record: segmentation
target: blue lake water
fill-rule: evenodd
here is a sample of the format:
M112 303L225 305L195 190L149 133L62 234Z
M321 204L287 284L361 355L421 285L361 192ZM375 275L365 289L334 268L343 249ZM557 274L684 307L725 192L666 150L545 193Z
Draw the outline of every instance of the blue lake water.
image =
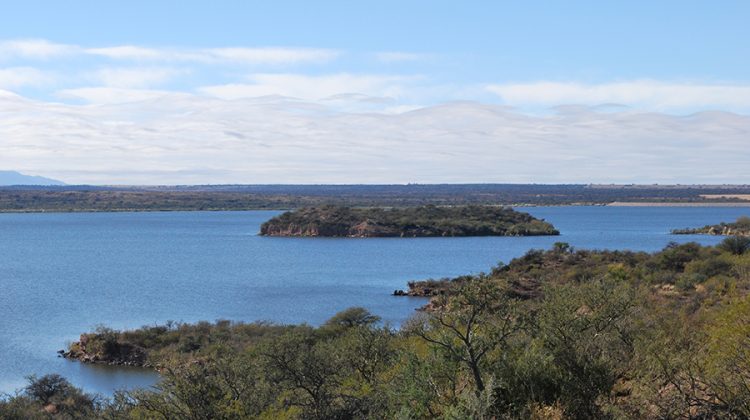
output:
M712 244L722 240L718 237L669 235L671 229L731 221L750 212L748 208L620 207L536 207L520 209L552 222L562 233L560 237L399 238L355 239L269 238L257 236L260 224L278 212L261 211L233 212L0 214L0 392L10 392L25 385L24 375L58 372L89 392L111 393L115 389L152 385L158 375L144 370L84 365L58 358L55 352L98 324L128 329L172 320L188 322L221 319L319 324L345 307L363 306L397 326L425 302L420 299L392 297L392 290L404 287L409 280L477 273L535 248L548 248L556 241L566 241L576 247L656 251L671 241Z

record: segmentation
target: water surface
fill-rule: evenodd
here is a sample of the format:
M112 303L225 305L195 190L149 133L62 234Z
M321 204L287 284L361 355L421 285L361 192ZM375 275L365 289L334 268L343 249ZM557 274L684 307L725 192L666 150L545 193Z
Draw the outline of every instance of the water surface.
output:
M338 311L354 305L363 306L396 326L410 315L423 300L389 296L395 288L404 288L409 280L484 272L501 260L506 262L532 248L548 248L556 241L566 241L579 248L604 248L655 251L672 241L712 244L722 240L718 237L669 235L671 229L732 221L749 210L739 208L619 207L538 207L521 209L551 222L563 233L560 237L400 238L344 239L257 237L260 224L278 212L259 211L233 212L0 214L0 392L10 392L24 385L24 375L58 372L89 392L111 393L114 389L151 385L157 376L149 371L86 365L57 358L55 352L98 324L119 328L133 328L172 320L188 322L221 319L319 324Z

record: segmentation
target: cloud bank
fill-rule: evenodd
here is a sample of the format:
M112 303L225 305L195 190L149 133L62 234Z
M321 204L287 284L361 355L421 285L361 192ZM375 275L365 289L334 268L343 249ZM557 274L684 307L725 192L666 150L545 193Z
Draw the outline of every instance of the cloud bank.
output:
M130 184L257 183L561 182L672 183L748 183L750 154L750 88L749 84L637 80L592 84L550 81L469 83L431 73L447 57L399 51L353 53L334 49L299 47L247 47L185 48L132 45L88 46L55 43L47 40L0 40L0 168L42 174L71 183Z
M543 182L658 182L703 183L746 182L750 157L750 117L720 111L683 116L628 111L600 112L589 107L565 107L553 115L530 116L502 106L468 102L454 102L396 114L349 112L321 103L278 97L231 100L166 92L137 102L103 105L70 105L30 100L4 91L0 95L0 167L41 174L73 183L120 184L271 183ZM360 101L367 98L353 97L338 99Z
M642 108L667 111L691 109L697 107L712 109L750 109L750 85L736 84L718 84L678 83L646 80L597 84L542 82L511 84L488 84L487 89L501 97L505 102L519 106L527 105L544 106L553 106L561 104L584 104L593 105L611 102Z
M250 64L281 64L319 62L331 61L339 56L340 52L330 49L275 47L263 47L259 48L239 47L207 48L198 49L194 48L157 48L129 45L89 48L77 45L55 43L41 39L4 40L0 44L0 60L9 60L18 58L36 60L47 60L55 58L82 56L98 56L116 60L150 62L187 62L210 63L232 62Z

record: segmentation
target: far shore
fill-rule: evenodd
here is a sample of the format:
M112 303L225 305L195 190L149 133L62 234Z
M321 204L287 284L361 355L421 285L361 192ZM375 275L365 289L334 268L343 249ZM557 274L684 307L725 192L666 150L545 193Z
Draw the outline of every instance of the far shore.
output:
M746 202L614 202L607 204L608 206L623 207L750 207L750 201Z
M255 211L289 211L296 206L268 207L257 206L259 207L235 208L165 208L110 208L106 209L98 208L52 208L48 209L40 208L24 208L16 209L0 208L0 214L47 213L130 213L187 212L232 212ZM638 207L750 207L750 201L744 202L627 202L615 201L610 203L602 202L543 203L508 203L486 204L491 206L517 208L532 207L568 207L591 206ZM456 205L445 204L446 207L451 207ZM357 206L352 207L374 207L372 206ZM401 207L403 206L388 206L392 207ZM407 205L403 207L413 207Z

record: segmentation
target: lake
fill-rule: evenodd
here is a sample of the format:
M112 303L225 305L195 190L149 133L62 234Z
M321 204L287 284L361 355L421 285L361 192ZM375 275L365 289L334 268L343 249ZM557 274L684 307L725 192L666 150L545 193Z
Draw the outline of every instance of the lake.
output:
M338 239L318 238L270 238L257 236L260 224L279 212L267 211L229 212L0 214L0 392L10 392L25 385L25 375L57 372L85 390L110 395L115 389L150 386L158 376L147 370L84 365L58 358L55 352L100 323L115 328L134 328L173 320L189 322L220 319L320 324L337 312L351 306L363 306L395 326L410 316L425 300L390 296L394 289L405 288L408 280L461 275L488 270L499 261L507 262L533 248L549 248L554 242L565 241L578 248L599 248L656 251L671 241L715 244L721 237L669 235L669 230L734 220L750 212L748 208L696 207L532 207L519 209L552 222L563 234L557 237L399 238Z

